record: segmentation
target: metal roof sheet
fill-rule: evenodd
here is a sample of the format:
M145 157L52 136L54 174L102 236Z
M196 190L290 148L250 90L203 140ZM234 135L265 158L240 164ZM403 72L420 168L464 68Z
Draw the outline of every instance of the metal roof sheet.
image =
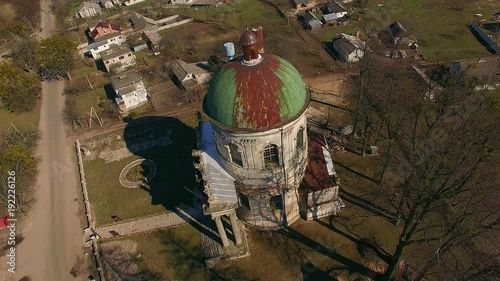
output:
M208 122L203 122L201 125L202 147L201 151L202 153L201 157L204 164L204 170L207 177L207 182L213 195L215 196L218 201L225 202L238 202L234 183L235 179L225 171L220 162L220 157L216 148L215 141L215 137L213 133L212 125Z

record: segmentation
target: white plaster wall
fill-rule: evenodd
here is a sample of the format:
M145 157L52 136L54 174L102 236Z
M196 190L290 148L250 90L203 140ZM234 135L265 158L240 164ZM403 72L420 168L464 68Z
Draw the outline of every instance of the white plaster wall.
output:
M281 227L293 223L299 216L298 198L296 194L296 190L302 180L305 171L307 160L307 119L304 113L295 120L281 127L261 132L252 132L232 131L213 124L217 148L221 157L221 164L228 173L241 183L236 189L238 194L242 193L248 196L251 206L250 210L240 207L237 211L238 216L245 222L254 226L268 229ZM271 169L265 167L263 153L264 147L269 144L273 144L278 146L280 166ZM237 145L242 156L243 167L232 162L228 146L231 142ZM284 207L282 211L271 209L269 202L270 196L283 195ZM300 149L296 145L298 131L303 128L303 145ZM261 188L267 184L270 188Z

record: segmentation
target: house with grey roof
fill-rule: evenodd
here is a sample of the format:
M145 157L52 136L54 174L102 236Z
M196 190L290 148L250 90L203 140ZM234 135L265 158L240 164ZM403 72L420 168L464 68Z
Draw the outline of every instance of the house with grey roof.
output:
M98 38L93 41L95 42L90 43L87 48L92 56L95 60L101 58L101 52L105 51L116 45L121 45L125 42L126 38L121 32L117 32L115 33L109 33Z
M298 10L310 8L315 6L316 5L316 1L314 0L293 0L294 7Z
M341 60L349 63L359 61L365 54L365 52L369 52L371 50L367 46L365 42L354 36L342 33L341 33L334 37L333 42L333 48L336 52Z
M148 93L142 80L142 79L138 73L132 70L128 71L111 77L111 84L116 95L115 101L119 108L121 112L126 112L132 109L142 105L148 102Z
M152 30L146 30L148 31L144 31L143 35L145 40L146 40L148 46L152 51L156 51L160 49L161 45L162 36L157 32Z
M341 18L347 15L347 11L342 5L335 1L329 1L325 7L324 6L323 13L324 17L328 18L328 21L336 19Z
M126 0L128 1L123 1L123 5L128 6L134 5L145 1L147 0Z
M82 2L78 7L76 15L77 17L84 18L93 17L101 14L102 12L100 5L96 3L88 2Z
M316 30L321 29L321 28L323 24L311 11L307 10L303 16L303 20L304 28L312 30Z
M475 90L494 90L500 87L500 58L492 58L490 59L479 59L456 61L451 63L450 70L451 75L460 83L472 85Z
M176 59L167 65L177 80L181 83L184 88L188 88L195 85L199 85L210 82L213 76L213 73L209 64L207 61L198 62L194 63L187 63L180 59Z
M118 46L116 45L100 53L101 58L108 73L109 72L116 72L114 73L120 72L124 70L128 67L136 64L136 58L129 46L125 45Z
M136 12L134 12L131 16L130 20L134 29L137 31L141 31L148 30L156 29L158 28L157 23L156 21L150 18L144 16Z

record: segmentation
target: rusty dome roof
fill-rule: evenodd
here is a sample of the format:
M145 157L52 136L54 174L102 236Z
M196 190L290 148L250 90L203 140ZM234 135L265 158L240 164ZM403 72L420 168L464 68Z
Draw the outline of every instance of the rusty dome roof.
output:
M244 131L261 131L281 126L298 118L305 110L309 103L310 96L300 75L297 71L289 62L275 55L264 53L260 63L251 66L243 65L241 57L233 60L224 65L215 75L204 101L204 111L210 118L218 123L236 130L240 129Z
M252 31L248 30L244 32L243 33L240 38L240 45L246 47L244 46L249 46L256 45L258 42L258 38L256 34Z

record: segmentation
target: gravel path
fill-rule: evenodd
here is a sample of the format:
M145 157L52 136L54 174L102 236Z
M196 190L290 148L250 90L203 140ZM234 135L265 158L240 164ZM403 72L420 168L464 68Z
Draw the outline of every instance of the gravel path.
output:
M127 236L150 232L158 229L174 227L189 223L189 221L197 221L203 217L202 211L194 208L182 208L184 209L177 208L177 210L173 212L145 218L105 226L95 229L95 232L98 233L101 239L106 239L113 238L113 235L109 232L114 231L121 236Z

